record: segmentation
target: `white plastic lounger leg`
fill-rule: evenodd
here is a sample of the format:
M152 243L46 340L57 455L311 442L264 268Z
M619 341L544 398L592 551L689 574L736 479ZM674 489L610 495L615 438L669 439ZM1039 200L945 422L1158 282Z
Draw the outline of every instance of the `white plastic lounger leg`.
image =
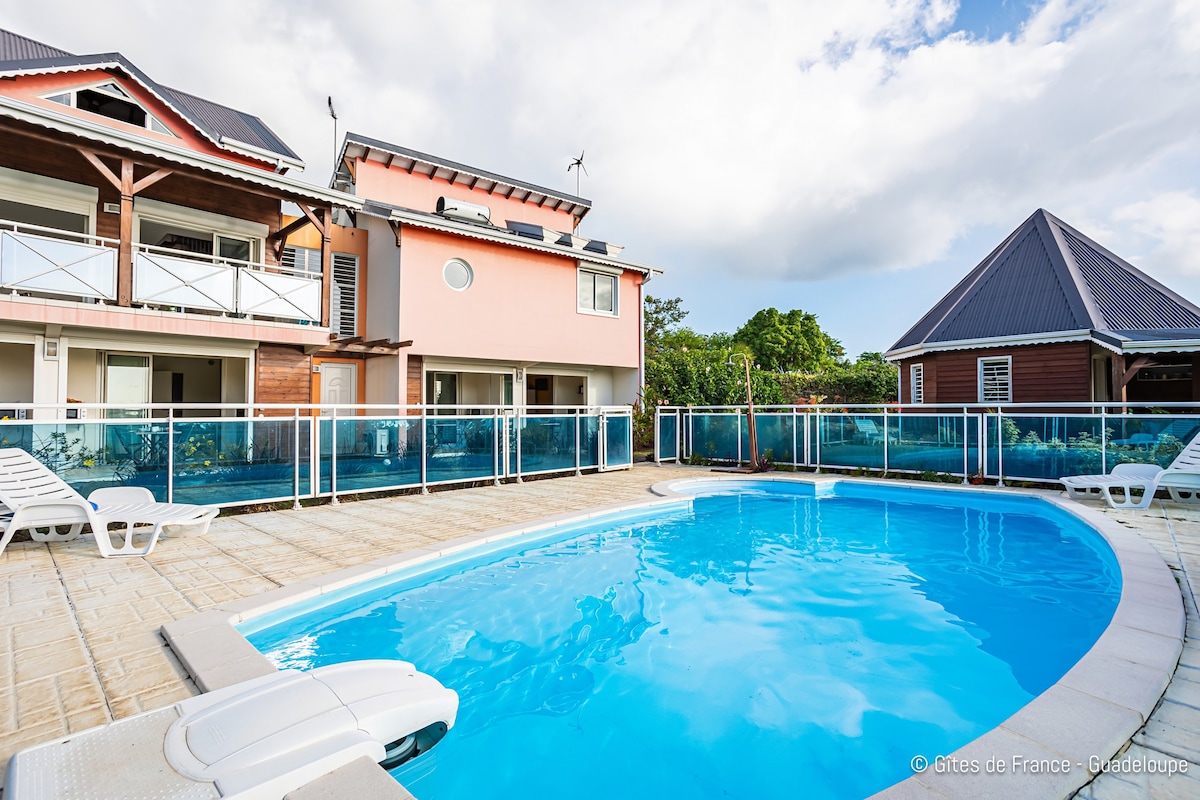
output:
M145 532L146 526L137 526L133 520L110 520L98 515L93 525L93 532L97 546L102 556L106 558L124 556L146 556L152 552L161 533L162 523L153 524L148 542L141 547L134 545L134 536ZM113 547L110 525L117 524L116 534L123 537L123 544L119 547Z

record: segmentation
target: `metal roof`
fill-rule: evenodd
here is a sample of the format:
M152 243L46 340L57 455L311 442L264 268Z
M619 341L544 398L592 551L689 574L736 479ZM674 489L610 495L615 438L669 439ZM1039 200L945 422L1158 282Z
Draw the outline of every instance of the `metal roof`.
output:
M268 153L302 166L304 162L260 118L159 84L119 53L96 54L79 56L43 44L0 28L0 74L19 74L117 68L131 76L217 145L236 152L242 151L237 145L245 145L266 153L245 152L244 154L263 159Z
M1147 332L1146 340L1162 341L1164 333L1175 333L1170 338L1196 338L1200 333L1200 308L1188 301L1041 208L1011 234L891 347L888 356L927 349L944 349L965 341L1003 344L1005 339L1028 339L1031 335L1083 330L1120 334L1120 339L1133 340L1139 332Z
M483 170L355 133L349 132L345 136L339 159L339 164L346 155L354 156L351 149L361 149L362 155L374 150L393 157L386 160L390 163L398 158L397 164L427 177L438 176L455 183L462 183L474 188L478 186L487 191L501 191L498 187L509 187L505 197L511 197L516 190L522 193L517 199L542 205L552 200L555 209L568 209L573 216L582 218L593 205L589 200ZM426 169L416 170L418 164L425 165ZM334 183L338 182L339 177L335 172Z

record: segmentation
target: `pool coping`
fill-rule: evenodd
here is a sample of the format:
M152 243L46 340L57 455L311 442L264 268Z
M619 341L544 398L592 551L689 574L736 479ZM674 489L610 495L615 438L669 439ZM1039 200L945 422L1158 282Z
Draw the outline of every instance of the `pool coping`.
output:
M1090 650L1059 681L995 728L950 754L911 754L928 760L931 767L872 796L881 800L899 800L955 797L1068 796L1096 777L1088 762L1113 758L1145 723L1169 684L1183 648L1184 614L1181 593L1168 567L1151 545L1107 516L1066 498L1033 491L947 484L923 487L886 480L815 474L709 475L658 482L649 489L658 498L553 515L535 521L496 528L343 569L220 606L161 626L162 634L201 691L209 691L277 671L234 626L294 604L473 549L528 536L543 535L560 527L597 517L689 502L694 496L677 491L681 486L712 482L783 481L817 486L843 482L1035 497L1061 508L1097 530L1111 546L1122 574L1122 594L1112 621ZM1029 772L1029 764L1065 760L1070 768L1065 772ZM986 769L994 763L1006 764L1003 774Z

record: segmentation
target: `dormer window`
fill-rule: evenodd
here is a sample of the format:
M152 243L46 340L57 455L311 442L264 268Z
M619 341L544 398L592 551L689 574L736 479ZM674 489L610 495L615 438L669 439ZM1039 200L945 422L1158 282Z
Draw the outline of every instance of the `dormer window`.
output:
M146 128L162 134L174 135L172 131L148 111L115 82L108 82L44 96L43 99L140 127Z

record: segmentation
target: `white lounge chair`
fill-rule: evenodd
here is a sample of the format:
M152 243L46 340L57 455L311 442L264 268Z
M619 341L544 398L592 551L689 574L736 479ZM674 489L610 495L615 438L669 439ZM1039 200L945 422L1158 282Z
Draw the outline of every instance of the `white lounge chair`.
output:
M1119 464L1107 475L1068 476L1060 479L1072 499L1078 500L1102 497L1112 508L1148 508L1159 488L1166 488L1176 502L1200 502L1200 436L1195 436L1166 469L1150 464ZM1123 494L1119 499L1112 492L1119 488ZM1135 496L1135 490L1140 490L1140 496Z
M87 500L25 450L9 448L0 450L0 554L18 530L28 529L34 541L69 541L79 536L85 523L90 524L101 556L146 556L152 551L164 527L187 526L202 535L219 511L219 507L156 502L149 490L141 487L120 487L101 489L92 492ZM122 546L114 546L108 530L113 523L124 527ZM134 544L134 535L140 526L152 526L146 543L140 546Z

